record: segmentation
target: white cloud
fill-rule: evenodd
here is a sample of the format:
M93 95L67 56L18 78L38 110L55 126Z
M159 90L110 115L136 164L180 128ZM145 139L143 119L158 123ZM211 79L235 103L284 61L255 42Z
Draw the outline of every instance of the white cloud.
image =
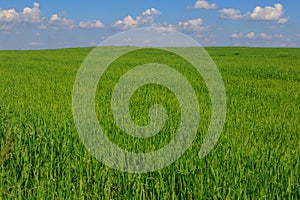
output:
M81 22L79 23L79 27L85 29L101 28L104 28L104 25L101 21L97 20L91 20L93 21Z
M231 8L225 8L219 11L220 15L220 18L225 19L239 20L240 19L248 20L263 21L276 21L281 24L289 22L287 18L281 18L284 12L283 10L283 6L280 4L275 4L274 7L269 6L263 7L258 6L251 12L247 12L249 13L242 14L240 10L238 10Z
M295 36L300 37L300 33Z
M274 37L272 35L268 35L265 33L261 33L260 35L259 33L257 37L259 37L263 39L271 39Z
M221 18L224 19L230 19L235 20L244 18L244 16L242 15L240 10L236 10L231 8L225 8L219 11L220 15Z
M243 33L241 32L239 33L233 33L231 36L231 38L235 39L242 38L243 37Z
M265 21L278 20L283 14L283 6L280 4L275 4L274 7L267 6L263 8L259 6L256 7L250 15L252 20L267 20Z
M23 22L32 23L38 23L42 21L42 19L40 15L39 3L36 3L35 1L32 8L27 7L22 10L24 11L19 13L14 10L16 9L2 10L0 8L0 22L11 23Z
M202 26L203 22L204 21L200 18L196 19L194 19L183 22L179 22L178 24L178 28L179 30L196 31L200 31L206 29L206 28Z
M72 20L65 18L60 17L58 14L53 14L50 19L49 21L49 25L55 30L62 30L71 29L75 27Z
M153 16L161 14L159 13L161 12L157 10L154 8L150 8L152 9L148 9L142 13L142 16Z
M245 38L247 38L251 39L256 37L256 34L253 32L251 32L247 34L246 33Z
M73 21L64 17L63 17L58 14L53 14L46 22L45 17L41 17L40 4L35 2L32 7L26 7L20 12L18 12L14 9L2 10L0 7L0 23L3 23L3 25L0 24L0 30L9 30L13 27L19 23L28 23L37 24L37 28L41 30L51 29L56 30L64 30L76 28L78 27L87 29L92 28L104 28L104 24L98 20L94 20L85 22L83 21L76 26ZM159 11L151 9L145 11L142 15L145 16L150 16L154 15Z
M268 35L265 33L255 34L257 33L251 32L245 35L245 38L252 39L256 38L267 39L271 39L274 37L272 35Z
M20 14L15 11L15 9L11 9L7 10L0 10L0 22L18 22L20 19Z
M137 21L132 18L131 16L129 16L125 17L123 20L119 20L115 22L112 26L118 28L125 30L128 29L134 28L138 26L138 25Z
M23 9L23 12L21 16L22 20L22 21L32 23L38 23L42 21L42 19L40 15L40 11L39 6L40 4L35 2L33 5L33 8L31 8L27 7Z
M217 5L215 4L209 4L207 1L203 0L199 0L196 2L195 3L193 8L197 8L208 9L213 9L217 8Z
M163 27L170 30L176 30L176 27L172 24L168 24L164 26Z
M139 25L144 24L150 24L154 23L154 17L160 15L160 12L154 8L150 8L152 9L148 9L142 13L142 15L137 17L136 20L137 21Z
M288 18L281 18L276 22L279 24L284 24L288 22Z
M260 39L269 39L267 40L274 38L275 38L279 39L284 37L285 36L281 34L277 34L273 36L271 35L269 35L265 33L260 33L250 32L246 34L244 34L241 32L237 33L233 33L230 37L234 39L244 38L251 39L259 38Z
M154 21L154 18L160 14L160 13L161 12L154 8L150 8L152 9L148 9L141 14L141 15L136 17L135 20L132 16L128 16L126 17L122 20L118 20L114 23L111 25L114 27L125 30L128 29L135 28L142 25L153 25Z

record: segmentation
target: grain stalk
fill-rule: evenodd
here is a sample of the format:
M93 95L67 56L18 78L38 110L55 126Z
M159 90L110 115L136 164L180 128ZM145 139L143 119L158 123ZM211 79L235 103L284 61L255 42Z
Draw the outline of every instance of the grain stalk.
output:
M9 136L7 136L5 141L1 147L0 154L0 165L1 165L12 156L11 149L12 149L14 145L13 141L13 137Z

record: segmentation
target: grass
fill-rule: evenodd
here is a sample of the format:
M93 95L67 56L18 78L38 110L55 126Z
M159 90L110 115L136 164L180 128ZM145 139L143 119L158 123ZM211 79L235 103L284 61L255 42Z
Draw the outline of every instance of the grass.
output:
M0 164L1 166L4 162L5 161L9 159L11 155L10 152L13 147L14 143L13 145L13 139L9 137L3 142L2 141L0 152Z
M202 80L197 78L184 61L175 58L171 59L172 55L160 54L152 50L147 50L134 55L124 57L116 61L105 77L114 80L127 70L126 66L147 62L153 57L158 61L166 63L185 74L197 92L201 110L201 124L198 131L198 135L190 148L181 158L171 165L161 170L142 174L133 174L120 172L107 167L92 157L82 144L75 127L72 114L72 90L76 75L81 63L91 50L90 48L32 51L0 51L0 142L1 146L0 181L0 199L174 199L300 199L300 193L300 75L300 49L253 48L239 47L210 47L206 49L216 63L224 80L227 96L227 117L223 132L217 144L206 158L199 160L198 152L209 123L210 103L206 87ZM107 130L106 135L123 149L139 152L150 151L164 146L173 136L169 128L176 127L179 118L176 100L169 91L162 87L151 85L142 88L132 96L131 107L134 120L143 125L149 122L147 110L149 106L157 102L164 104L172 117L160 134L144 141L127 136L115 127L109 110L103 110L102 103L107 103L112 83L102 78L104 85L98 84L96 107L99 119L104 120L103 127ZM100 91L105 91L107 95L101 95ZM160 91L154 94L153 89Z

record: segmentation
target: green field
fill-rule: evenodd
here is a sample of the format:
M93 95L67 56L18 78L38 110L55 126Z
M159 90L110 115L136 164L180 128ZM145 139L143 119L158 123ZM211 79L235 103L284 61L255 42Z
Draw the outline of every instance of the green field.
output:
M96 105L97 114L108 137L123 149L136 152L148 152L162 147L168 143L172 137L180 119L177 100L166 88L153 85L141 88L133 97L131 103L131 113L136 123L143 125L149 124L148 108L155 103L160 103L166 107L170 116L164 129L155 137L144 140L129 137L116 127L109 110L103 109L103 104L107 104L114 81L132 66L149 61L166 63L186 76L197 93L201 112L201 123L197 136L189 150L176 162L162 170L140 174L125 173L109 168L91 156L82 143L77 133L72 114L72 91L77 72L82 62L92 49L87 48L29 51L0 51L0 199L300 199L300 49L228 47L208 47L206 49L218 67L225 85L227 98L227 114L225 126L217 144L207 157L200 159L198 153L209 124L210 110L210 101L208 92L203 80L198 78L186 62L167 53L163 54L151 49L124 56L112 64L111 68L98 86Z

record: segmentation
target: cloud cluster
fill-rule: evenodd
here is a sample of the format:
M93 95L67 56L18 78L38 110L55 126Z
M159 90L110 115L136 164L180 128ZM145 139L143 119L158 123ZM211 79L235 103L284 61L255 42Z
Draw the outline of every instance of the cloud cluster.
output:
M65 30L72 29L77 27L86 29L93 28L103 28L104 24L98 20L94 20L85 22L81 22L78 24L76 24L71 20L61 16L58 14L54 14L48 19L44 18L46 17L41 17L41 12L39 6L41 5L35 1L32 8L26 6L21 12L17 12L14 8L6 10L0 9L0 30L4 30L7 31L11 30L13 26L22 23L26 23L37 24L39 29Z
M112 26L117 28L125 30L128 29L137 27L138 25L137 21L130 16L125 17L123 20L117 20Z
M257 33L251 32L247 34L246 33L245 38L251 39L256 38L267 39L271 39L274 37L270 35L268 35L265 33L255 34Z
M24 22L33 23L38 23L42 21L42 19L40 15L40 11L39 6L40 4L35 2L33 5L33 8L29 8L29 7L24 8L22 14L20 16L22 21L23 20Z
M241 32L239 33L233 33L231 36L231 38L235 39L242 38L243 37L243 33Z
M204 21L200 18L196 19L194 19L188 20L184 22L179 22L177 28L177 29L185 31L201 31L206 29L207 28L202 26L203 22Z
M159 15L160 15L160 11L154 8L150 8L152 9L148 9L141 14L141 15L136 17L135 19L131 16L130 15L126 17L122 20L118 20L115 22L114 22L112 26L119 29L125 30L138 27L138 26L147 25L153 25L154 23L154 18Z
M73 21L64 17L61 17L57 14L53 14L50 19L49 22L49 26L55 30L71 29L74 28L75 25L74 25Z
M274 7L268 6L267 6L263 8L259 6L258 6L251 12L247 12L249 13L242 14L240 10L238 10L231 8L225 8L219 11L220 15L220 18L225 19L237 20L240 19L250 20L261 21L277 21L277 23L283 24L288 22L288 18L281 18L284 12L283 10L283 6L280 4L275 4Z
M265 20L269 21L274 20L278 20L283 14L283 6L280 4L275 4L274 7L267 6L264 8L257 6L250 15L252 20Z
M256 38L265 39L272 39L273 37L274 36L270 35L269 35L265 33L258 33L252 32L245 34L244 35L241 31L240 33L233 33L231 36L232 39L236 39L243 38L252 39ZM274 37L279 38L281 38L284 36L282 35L275 35Z
M207 1L203 0L199 0L196 2L195 3L193 8L197 8L208 9L213 9L217 8L217 5L213 3L214 4L209 4Z
M176 30L192 32L202 31L208 28L203 26L203 19L201 18L194 19L190 19L186 21L180 21L176 24L175 25L171 24L158 24L154 21L156 16L160 15L160 11L154 8L150 8L152 9L147 9L146 11L142 12L142 14L134 18L132 16L128 16L121 20L118 20L112 24L112 27L117 28L122 30L126 30L143 26L147 25L148 26L155 26L164 27L169 29Z
M85 29L89 29L100 28L104 28L105 26L101 21L97 20L93 20L91 21L83 22L83 21L79 23L79 27Z
M41 15L40 4L35 2L31 7L26 7L18 12L14 8L8 9L0 9L0 31L12 33L12 30L18 30L18 27L25 27L24 24L32 24L28 27L35 27L35 29L57 31L57 30L86 29L102 29L106 27L104 23L97 19L93 19L89 21L80 21L76 22L66 17L62 14L54 13L47 17ZM138 16L133 16L129 15L114 22L108 27L122 30L126 30L139 27L148 26L164 27L169 29L182 31L194 36L202 40L201 42L212 44L212 39L219 38L215 35L209 35L209 27L204 25L203 19L199 17L189 18L169 24L168 22L157 22L156 19L162 13L154 7L141 12ZM232 8L225 8L218 11L221 19L253 21L268 21L280 24L284 24L288 22L289 18L284 17L284 9L282 5L278 3L273 6L264 6L266 7L256 6L251 12L246 12ZM285 36L281 34L276 34L270 35L264 32L260 33L250 32L245 33L241 32L237 32L230 35L231 39L241 39L249 41L252 39L267 39L265 40L285 38ZM188 8L203 9L216 9L217 5L206 0L195 0L194 5ZM41 43L32 43L29 45L36 46ZM223 31L224 29L218 27L217 31ZM294 37L300 37L300 34L295 34Z
M16 12L15 9L11 9L5 10L0 9L0 22L5 23L28 22L26 23L38 23L42 21L42 19L40 15L39 3L34 3L32 8L27 7L22 10L24 11L20 12Z
M105 26L100 20L82 21L78 24L76 24L71 20L65 17L61 17L61 16L57 14L53 14L50 19L47 25L43 27L48 28L55 30L68 30L76 28L89 29L101 29L105 27Z

